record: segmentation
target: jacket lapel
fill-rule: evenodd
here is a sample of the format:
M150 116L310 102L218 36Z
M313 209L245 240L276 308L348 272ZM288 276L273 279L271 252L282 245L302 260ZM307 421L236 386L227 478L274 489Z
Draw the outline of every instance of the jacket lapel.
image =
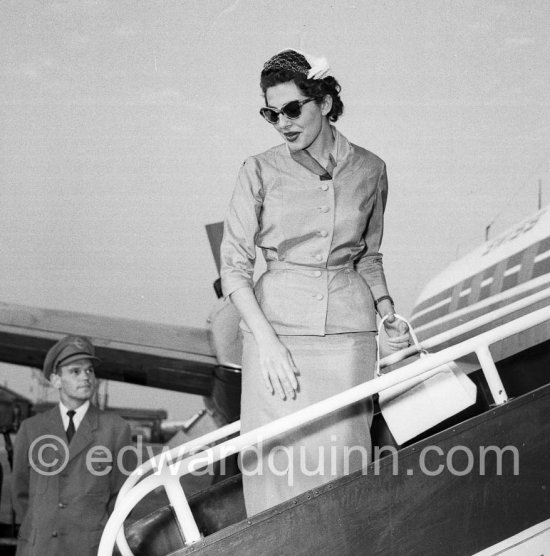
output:
M330 180L332 177L332 173L336 164L331 154L330 157L328 169L326 169L306 150L300 150L298 151L290 151L290 155L293 159L293 160L313 173L319 176L320 180Z
M42 426L45 434L49 434L53 435L66 442L66 435L58 403L54 407L47 411L43 415Z
M90 405L84 417L72 439L71 443L69 445L69 461L76 457L79 453L92 443L94 439L95 431L98 427L98 420L99 416L97 408L90 404Z

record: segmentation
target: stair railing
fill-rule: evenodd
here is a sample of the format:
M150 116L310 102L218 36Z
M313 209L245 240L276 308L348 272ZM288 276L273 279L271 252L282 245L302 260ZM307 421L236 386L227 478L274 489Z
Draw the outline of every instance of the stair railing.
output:
M179 479L184 475L192 473L234 454L283 434L380 392L385 389L420 375L439 366L474 353L476 354L496 405L504 404L508 398L488 347L494 343L550 320L550 305L435 353L428 358L422 358L392 372L371 380L234 438L205 449L197 447L202 443L204 447L211 442L229 436L226 430L237 431L241 425L235 423L173 450L175 459L170 463L165 462L155 473L144 478L136 484L140 477L133 474L129 479L131 486L125 487L123 497L119 496L116 506L105 527L97 556L111 556L116 540L122 556L134 556L123 536L123 523L135 505L149 493L159 487L164 488L175 514L186 545L194 544L202 539ZM148 461L145 465L149 470L155 469L154 464ZM198 453L185 456L196 449L201 449Z

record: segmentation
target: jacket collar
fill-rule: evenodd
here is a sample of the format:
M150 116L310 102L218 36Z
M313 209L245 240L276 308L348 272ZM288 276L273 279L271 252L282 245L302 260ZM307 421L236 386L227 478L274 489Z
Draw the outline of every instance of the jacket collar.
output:
M349 155L351 151L351 145L347 138L335 127L331 126L335 139L335 145L334 154L337 165L341 163L346 160Z
M313 173L319 176L321 180L327 179L331 179L334 171L348 156L351 150L350 144L346 137L338 131L336 127L331 126L335 142L333 150L329 157L329 166L325 169L307 150L293 151L289 149L287 144L285 144L288 154L293 160Z

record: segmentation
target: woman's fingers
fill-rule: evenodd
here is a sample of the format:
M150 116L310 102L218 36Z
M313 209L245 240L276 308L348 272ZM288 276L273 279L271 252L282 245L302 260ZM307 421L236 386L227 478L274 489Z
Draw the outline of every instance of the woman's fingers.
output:
M277 378L281 385L286 396L290 398L295 398L295 391L297 387L297 382L295 377L293 368L290 366L289 362L285 362L278 368L278 374Z
M408 334L403 334L399 336L389 337L388 338L388 343L394 344L395 343L408 343L410 339Z
M276 394L284 400L286 396L285 395L285 390L283 385L276 370L272 364L269 374L270 381L274 388Z
M394 352L408 347L411 339L408 327L406 323L397 319L391 326L385 328L387 336L387 341L388 345Z
M406 348L410 346L408 342L388 342L388 347L393 351L398 351Z
M294 399L297 387L297 382L294 369L289 366L290 365L275 367L277 366L264 363L262 366L262 373L267 389L272 393L274 392L284 400L287 397Z
M278 394L283 400L286 399L286 395L284 386L280 380L279 381L279 377L275 377L274 382L276 386L275 387L276 390Z
M283 399L295 397L298 386L296 375L298 371L295 366L290 353L283 344L277 341L275 345L267 346L266 352L260 357L261 372L266 386L271 393L275 392L278 395Z
M388 336L387 341L387 346L393 351L398 351L406 348L409 346L410 338L408 333L392 337Z
M291 354L287 352L288 358L287 376L294 390L298 389L298 382L296 376L298 374L298 370L293 361Z
M273 393L273 387L272 383L270 379L269 372L268 372L265 364L261 363L260 368L261 366L261 371L265 386L270 393Z

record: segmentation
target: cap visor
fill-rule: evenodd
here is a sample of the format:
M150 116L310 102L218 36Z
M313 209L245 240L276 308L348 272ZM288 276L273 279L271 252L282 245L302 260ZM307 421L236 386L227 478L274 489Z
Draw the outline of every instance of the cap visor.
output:
M97 362L99 365L102 360L95 356L86 354L74 354L61 361L55 365L56 367L65 366L76 361L87 359Z

